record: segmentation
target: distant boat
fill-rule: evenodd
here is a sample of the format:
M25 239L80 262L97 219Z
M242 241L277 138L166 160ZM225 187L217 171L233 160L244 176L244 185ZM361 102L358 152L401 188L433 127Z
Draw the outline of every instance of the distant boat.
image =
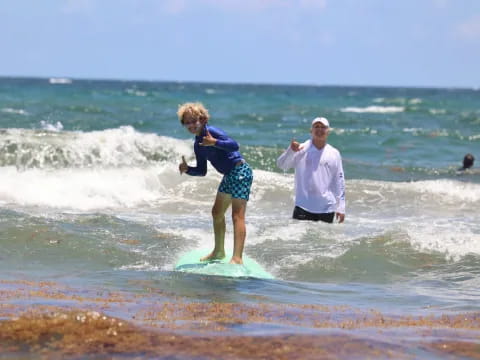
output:
M72 80L68 78L50 78L49 81L50 84L71 84L72 82Z

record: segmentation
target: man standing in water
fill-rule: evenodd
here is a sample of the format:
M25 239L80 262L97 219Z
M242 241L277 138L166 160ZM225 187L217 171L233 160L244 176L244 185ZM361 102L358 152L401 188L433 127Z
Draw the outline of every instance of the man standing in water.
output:
M212 212L215 241L215 246L212 252L200 260L206 261L225 258L224 241L226 229L225 214L228 207L232 206L232 216L234 231L234 249L230 264L243 264L242 256L246 234L245 216L247 203L253 178L252 170L243 158L239 151L239 146L236 141L229 137L221 129L208 125L209 115L208 110L200 103L185 103L179 107L177 114L182 125L187 128L189 132L195 135L194 150L196 158L196 167L188 166L184 158L179 166L179 170L181 174L185 173L192 176L205 176L207 172L207 159L216 170L224 175L218 189Z
M329 121L323 117L317 117L311 123L311 139L301 144L293 140L288 148L277 160L277 166L284 170L295 168L295 206L293 214L294 219L320 221L332 223L335 217L341 224L345 218L345 182L341 156L338 150L327 143L330 127Z

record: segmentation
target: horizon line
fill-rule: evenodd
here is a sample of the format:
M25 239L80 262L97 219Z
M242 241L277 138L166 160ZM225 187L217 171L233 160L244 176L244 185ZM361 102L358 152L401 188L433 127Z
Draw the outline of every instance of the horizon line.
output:
M65 79L73 81L94 81L127 82L170 83L193 84L229 85L271 86L304 87L329 87L374 88L393 88L416 89L437 89L460 90L472 90L476 91L480 90L480 86L445 86L423 85L385 85L334 84L297 83L285 82L280 82L276 83L268 82L246 82L224 81L194 80L175 80L143 79L139 78L133 79L112 78L108 77L87 77L65 76L50 76L28 75L4 75L0 74L0 79L27 79L38 80ZM55 84L58 85L69 85L67 84Z

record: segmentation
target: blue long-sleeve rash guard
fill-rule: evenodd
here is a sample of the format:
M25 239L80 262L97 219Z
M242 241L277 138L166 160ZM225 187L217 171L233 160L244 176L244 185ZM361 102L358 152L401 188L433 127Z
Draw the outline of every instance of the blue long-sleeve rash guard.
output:
M206 125L203 130L201 135L195 137L194 150L196 157L196 167L188 167L188 171L186 173L193 176L205 176L207 172L207 159L211 163L216 170L222 174L227 174L239 161L243 160L243 158L239 151L239 146L237 142L231 138L221 129ZM206 133L207 128L213 137L217 139L216 146L204 146L200 145Z

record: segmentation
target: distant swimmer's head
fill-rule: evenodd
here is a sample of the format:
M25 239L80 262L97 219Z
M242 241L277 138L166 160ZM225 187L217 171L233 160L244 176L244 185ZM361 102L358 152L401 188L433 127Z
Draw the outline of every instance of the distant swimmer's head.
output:
M463 168L466 169L467 169L473 166L475 158L474 157L472 154L468 153L469 154L466 154L463 160Z
M191 133L198 134L206 123L208 122L209 117L209 113L202 103L198 102L188 102L190 103L185 103L179 106L177 113L177 115L182 125L186 127Z

